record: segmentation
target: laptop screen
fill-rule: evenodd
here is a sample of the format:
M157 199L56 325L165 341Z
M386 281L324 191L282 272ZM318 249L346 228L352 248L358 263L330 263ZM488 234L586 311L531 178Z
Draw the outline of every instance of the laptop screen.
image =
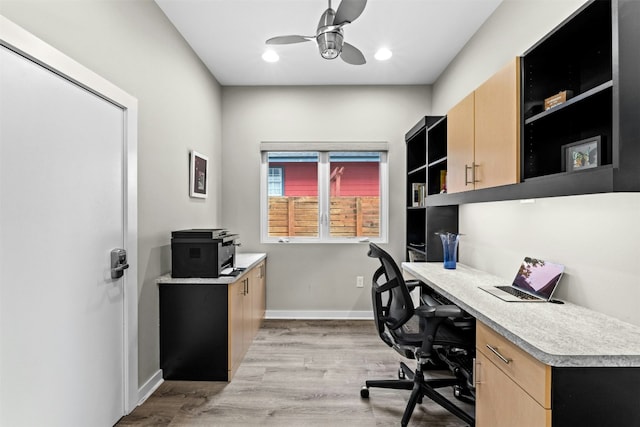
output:
M550 299L564 271L564 266L562 265L528 257L525 257L513 282L513 286L519 289L536 295L546 300Z

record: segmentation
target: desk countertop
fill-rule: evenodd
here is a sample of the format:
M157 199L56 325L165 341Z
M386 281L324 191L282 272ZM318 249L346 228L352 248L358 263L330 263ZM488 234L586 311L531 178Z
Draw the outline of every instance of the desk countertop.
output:
M508 281L461 264L454 270L446 270L441 263L402 263L404 271L424 282L476 318L545 364L558 367L640 367L640 327L616 319L571 303L560 304L546 303L507 303L478 288L484 286L509 285Z
M225 285L233 283L239 279L242 275L234 276L227 276L215 278L172 278L170 273L157 278L157 284L191 284L214 285ZM249 270L254 267L267 257L265 253L237 253L235 261L236 265L236 268L242 268Z

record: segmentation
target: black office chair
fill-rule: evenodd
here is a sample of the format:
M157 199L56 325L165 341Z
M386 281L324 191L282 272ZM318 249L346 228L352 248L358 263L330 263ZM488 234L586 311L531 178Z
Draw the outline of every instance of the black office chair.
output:
M416 360L417 366L414 372L405 363L401 362L397 380L367 380L361 391L361 397L369 398L369 387L412 390L412 392L402 418L401 425L407 426L416 404L422 402L422 398L426 396L471 426L475 425L474 418L435 389L451 386L456 397L463 401L474 403L475 393L472 381L472 366L475 353L475 322L458 307L452 304L442 304L433 297L425 294L422 305L414 309L410 294L410 287L418 286L419 282L411 282L407 285L397 265L389 254L371 242L367 256L380 259L381 267L373 274L372 285L372 296L376 328L382 340L404 357ZM451 370L451 377L433 379L425 378L424 371L443 368Z

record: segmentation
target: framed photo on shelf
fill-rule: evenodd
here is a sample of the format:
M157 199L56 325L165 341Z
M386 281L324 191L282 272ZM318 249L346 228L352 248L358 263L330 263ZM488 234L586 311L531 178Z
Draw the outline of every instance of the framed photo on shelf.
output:
M206 198L208 190L208 157L201 154L191 149L190 156L190 197L199 198Z
M600 135L592 137L561 146L562 154L562 165L563 171L571 172L593 168L600 166L601 162L602 141L602 137Z

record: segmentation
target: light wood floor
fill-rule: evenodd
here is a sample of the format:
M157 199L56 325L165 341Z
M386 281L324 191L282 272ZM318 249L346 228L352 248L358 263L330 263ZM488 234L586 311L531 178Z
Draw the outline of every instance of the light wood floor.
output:
M256 337L236 375L230 383L206 382L166 381L145 403L119 422L117 426L311 426L399 426L410 391L370 389L370 399L361 399L359 391L365 379L397 379L398 362L402 359L378 338L373 321L329 321L267 320ZM423 404L416 407L410 425L415 426L444 427L465 426L462 422L437 405L425 398ZM413 360L407 363L413 368Z

